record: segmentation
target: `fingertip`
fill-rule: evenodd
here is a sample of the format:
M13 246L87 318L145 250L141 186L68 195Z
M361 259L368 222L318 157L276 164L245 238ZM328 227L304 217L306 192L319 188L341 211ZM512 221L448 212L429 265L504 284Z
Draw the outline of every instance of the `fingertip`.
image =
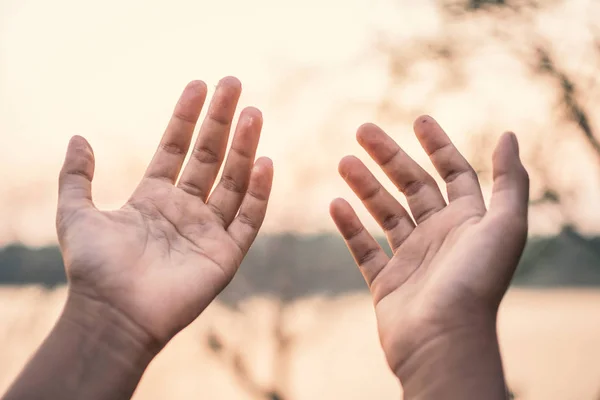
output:
M509 181L511 185L516 184L521 192L528 193L529 181L529 175L519 156L518 141L516 135L512 132L505 132L500 138L492 156L493 172L494 182L498 179L502 180L504 176L510 177ZM505 185L504 181L498 185Z
M490 207L490 211L504 215L515 215L521 221L520 226L525 222L525 232L529 200L529 175L518 154L518 142L516 136L513 132L505 132L499 139L492 158L493 170L493 190Z
M337 197L331 201L330 206L331 208L335 208L346 205L349 205L347 201L343 198L341 197Z
M81 155L88 159L92 162L94 161L94 153L92 148L88 141L83 137L79 135L73 135L69 141L67 151L68 155L70 153L76 155Z
M354 236L363 226L352 206L343 198L335 198L330 205L330 214L334 223L346 241L347 240Z
M243 109L240 115L240 120L246 120L248 125L252 125L257 124L262 128L263 118L262 112L258 108L250 106Z
M338 219L348 212L349 208L351 211L351 206L344 198L339 197L334 199L330 203L329 210L330 214L334 220Z
M262 169L263 168L272 169L273 167L273 162L271 158L263 156L260 156L255 162L255 163L254 167Z
M256 160L252 169L251 178L252 180L256 181L256 184L261 187L268 187L269 192L272 184L274 172L273 169L273 163L271 159L267 157L261 157Z
M519 155L519 149L518 140L515 134L511 131L507 131L502 134L498 141L493 154L493 162L496 163L502 162L502 159L511 158L517 158L520 162Z
M206 84L202 81L196 80L188 83L182 93L174 109L173 114L174 118L195 124L199 116L205 101L207 93L207 89Z
M357 161L360 162L356 156L350 155L346 155L348 156L345 156L339 161L338 166L338 171L341 176L345 178L350 172L350 171Z
M232 76L226 76L220 80L218 86L226 87L234 89L237 91L241 91L242 87L241 81L236 77Z
M413 124L413 128L415 131L422 129L423 126L432 123L437 124L437 121L432 117L429 115L425 114L416 118Z
M250 106L243 109L242 112L244 115L248 115L249 117L258 119L262 119L263 116L261 110L253 106Z
M74 135L70 138L69 143L70 146L81 147L86 147L91 148L91 147L89 143L83 136L78 135Z
M251 170L250 179L247 191L254 194L252 196L260 200L268 201L272 189L273 181L273 167L271 159L267 157L260 157L255 162Z
M428 115L422 115L416 119L413 125L413 130L420 144L429 155L452 142L444 130L434 118Z
M380 129L379 126L374 123L370 122L367 122L362 124L358 127L357 132L361 132L373 130L378 130Z
M201 80L191 80L187 85L185 89L186 90L195 91L193 92L200 93L206 93L207 91L207 86L205 82Z
M59 193L63 192L65 188L69 187L79 189L79 191L73 191L71 198L77 196L91 200L91 191L89 185L93 179L95 166L95 161L92 149L86 139L79 135L75 135L70 139L62 167L59 174Z
M372 139L376 136L378 132L382 131L380 127L373 123L368 122L359 126L356 133L356 139L358 143L362 145Z
M513 146L518 146L518 141L517 137L515 133L511 131L504 131L499 140L499 142L508 141L510 141L510 145Z

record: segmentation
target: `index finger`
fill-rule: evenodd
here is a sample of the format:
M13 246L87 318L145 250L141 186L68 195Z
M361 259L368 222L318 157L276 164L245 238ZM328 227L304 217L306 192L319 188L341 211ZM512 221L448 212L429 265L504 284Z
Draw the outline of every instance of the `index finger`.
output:
M146 170L145 177L152 178L166 179L172 183L176 181L189 148L195 127L204 103L207 92L206 84L201 81L192 81L186 87L182 93L156 152L154 156Z

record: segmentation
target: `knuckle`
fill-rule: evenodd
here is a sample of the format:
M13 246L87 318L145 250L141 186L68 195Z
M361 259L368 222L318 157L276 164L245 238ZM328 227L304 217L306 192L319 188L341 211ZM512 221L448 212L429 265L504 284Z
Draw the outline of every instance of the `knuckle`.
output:
M344 232L343 233L344 239L348 241L352 240L353 239L359 235L364 232L365 228L361 225L352 230L348 230Z
M204 198L206 195L205 190L202 189L202 188L195 184L191 182L183 180L179 182L178 186L184 191L193 196L198 197Z
M397 214L392 214L387 216L383 219L383 220L381 224L382 229L387 232L392 230L396 228L400 223L403 217Z
M220 163L222 159L218 154L211 149L205 146L200 146L193 149L192 156L199 162L205 164L213 164Z
M365 194L361 200L364 202L366 202L375 198L381 191L382 187L381 185L377 185L377 186Z
M374 248L370 248L363 253L357 258L357 262L359 266L365 265L369 263L377 257L378 253L378 249Z
M255 231L259 229L260 225L256 219L251 217L248 213L242 212L241 211L238 217L241 223L242 223L248 226L253 230Z
M398 147L387 157L383 160L381 161L380 165L381 167L385 167L392 163L394 160L395 159L400 155L401 151L400 147Z
M247 194L253 198L261 202L264 202L268 200L268 196L265 194L255 190L248 190Z
M416 179L406 183L400 190L402 191L405 196L410 197L415 195L424 188L427 184L424 180L420 179Z
M160 148L167 153L170 154L178 156L186 154L186 150L180 145L175 143L160 143Z
M223 175L221 179L221 185L228 191L233 192L238 194L242 194L245 193L246 189L246 185L243 184L239 182L234 178L228 175Z
M222 210L213 204L209 203L208 205L212 212L219 221L223 224L227 223L226 222L226 219L224 214Z

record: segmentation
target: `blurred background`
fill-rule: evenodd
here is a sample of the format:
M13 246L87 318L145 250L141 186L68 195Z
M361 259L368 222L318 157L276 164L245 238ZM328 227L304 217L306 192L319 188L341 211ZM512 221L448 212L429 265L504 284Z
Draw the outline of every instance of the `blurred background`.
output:
M417 161L434 171L412 134L412 121L423 112L435 117L479 172L486 196L490 192L492 148L504 130L516 131L521 143L521 152L531 176L530 241L501 311L499 331L509 385L516 399L600 400L600 112L600 2L589 0L394 0L216 1L192 0L152 1L0 0L0 392L4 391L54 323L65 298L65 277L54 229L57 177L68 139L76 133L85 136L94 148L97 162L93 193L98 207L119 208L136 185L155 148L181 90L192 79L205 79L211 93L221 76L236 75L244 85L240 108L252 104L263 110L265 121L259 152L274 159L276 174L272 200L263 231L231 285L196 322L179 335L152 364L134 397L138 400L212 398L274 400L400 398L401 389L388 369L378 343L370 299L362 279L328 216L328 202L339 195L350 200L367 226L382 234L337 174L337 161L346 154L355 154L374 167L353 139L357 126L368 121L382 125Z

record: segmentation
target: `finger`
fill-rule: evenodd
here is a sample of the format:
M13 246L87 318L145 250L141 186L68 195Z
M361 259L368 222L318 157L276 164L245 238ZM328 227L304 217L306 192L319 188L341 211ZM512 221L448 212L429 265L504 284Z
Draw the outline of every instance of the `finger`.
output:
M370 287L377 276L389 261L388 257L380 246L365 228L352 208L344 199L338 198L333 201L330 206L330 213L334 221L362 274L365 280Z
M489 214L503 216L503 219L516 220L526 225L527 221L529 194L529 179L528 174L520 160L517 137L512 133L505 133L500 139L493 156L493 188Z
M262 116L259 110L254 108L249 108L242 111L227 159L221 179L208 200L208 204L216 215L221 219L224 226L228 226L236 215L248 187L250 177L262 126Z
M482 208L485 207L478 178L476 172L453 144L448 136L434 119L428 116L421 116L414 122L414 130L417 137L422 146L430 158L434 166L444 181L446 182L449 202L455 200L461 197L469 196L475 199Z
M154 178L165 179L173 183L176 181L189 148L194 129L205 100L207 91L205 83L201 81L192 81L187 85L175 107L174 111L156 152L146 171L145 177L150 178Z
M58 209L60 214L69 211L85 207L93 207L91 188L95 165L93 150L87 141L82 136L73 136L69 142L65 159L59 177L59 188Z
M367 209L384 231L393 252L395 252L411 233L414 228L414 224L410 216L404 208L381 184L358 158L351 156L347 156L341 160L338 171L354 192L361 200Z
M257 235L265 216L272 185L273 175L273 167L272 162L269 158L261 157L255 163L251 173L249 186L242 203L238 214L228 228L228 232L232 238L237 244L243 254L246 254Z
M189 161L177 186L191 194L199 197L206 201L220 168L224 158L230 130L235 111L241 92L241 84L239 80L233 77L226 77L221 80L211 101L207 115L201 127Z
M365 124L358 129L357 140L361 145L377 163L396 186L406 197L414 219L418 224L445 207L446 203L434 179L402 150L391 138L378 127L372 124Z

